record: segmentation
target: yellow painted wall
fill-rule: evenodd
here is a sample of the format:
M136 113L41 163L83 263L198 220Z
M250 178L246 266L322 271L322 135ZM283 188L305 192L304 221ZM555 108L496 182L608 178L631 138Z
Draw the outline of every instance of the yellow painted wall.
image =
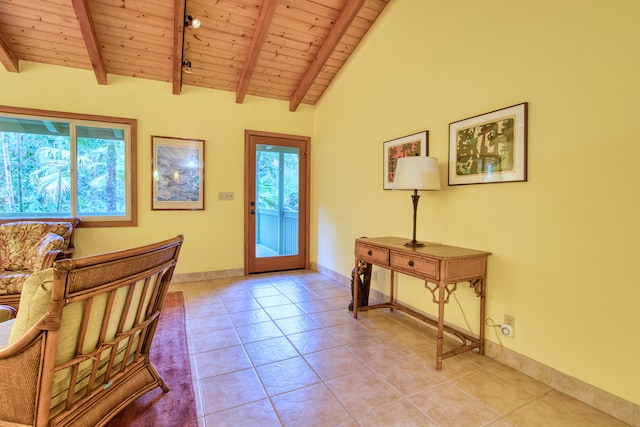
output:
M358 236L410 235L412 210L409 192L382 190L382 142L426 129L430 132L430 155L440 158L443 192L422 192L419 208L418 239L491 251L488 280L488 316L501 324L505 313L515 316L516 337L501 340L507 348L640 405L638 329L640 325L640 286L635 275L640 237L640 174L637 123L640 116L640 58L638 54L640 3L634 0L604 2L579 0L523 2L501 0L449 2L430 0L393 0L315 109L313 225L317 234L317 264L348 276L353 266L353 242ZM448 123L523 102L529 102L528 182L447 187ZM400 299L433 314L431 299L420 283L400 277ZM467 287L457 293L472 327L477 331L477 301ZM464 327L461 311L453 301L447 307L447 319ZM385 291L389 278L381 270L375 288ZM488 338L497 343L496 333L489 329Z
M640 405L637 332L640 289L633 274L640 238L637 158L640 154L634 125L640 116L637 44L640 39L640 5L634 0L509 2L505 0L446 2L431 0L393 0L315 109L302 105L295 114L288 111L288 103L249 97L239 106L233 94L185 86L182 96L171 95L171 84L109 75L108 86L98 85L92 72L21 62L18 75L0 68L0 105L138 118L138 167L139 227L77 230L78 256L128 247L184 233L186 238L177 273L190 273L241 268L243 264L243 162L244 128L312 136L312 261L348 277L353 263L353 241L357 236L411 235L411 204L408 192L382 191L382 141L427 129L430 133L430 154L440 159L443 192L421 194L417 238L490 251L488 316L500 322L506 312L516 317L516 338L501 341L513 350ZM529 182L446 187L449 122L526 101L529 105ZM150 210L150 135L206 139L205 212L159 212ZM400 277L400 299L428 312L433 310L420 283ZM456 293L472 326L477 332L476 300L469 288ZM456 304L447 306L447 319L462 326L465 322ZM218 202L218 191L235 191L235 202ZM381 270L375 287L385 291L389 278ZM497 341L491 330L487 338Z
M92 72L20 61L20 73L8 73L0 66L0 104L30 108L132 118L138 119L138 186L138 227L106 228L79 228L76 237L77 255L80 256L125 248L183 234L185 239L176 273L191 273L243 268L244 174L244 130L248 129L308 136L313 134L313 108L303 105L294 113L289 112L289 103L247 96L243 104L236 104L234 93L217 91L185 86L180 96L172 95L172 84L141 79L109 75L107 85L98 85ZM151 135L205 139L205 211L151 211ZM235 193L235 201L218 201L220 191Z

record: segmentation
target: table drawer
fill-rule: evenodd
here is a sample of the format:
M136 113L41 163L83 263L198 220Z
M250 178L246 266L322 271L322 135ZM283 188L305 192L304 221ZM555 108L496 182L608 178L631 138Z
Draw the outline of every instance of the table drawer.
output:
M434 280L439 280L439 264L438 260L422 257L417 255L407 254L391 251L390 256L390 266L393 270L406 272L411 275L428 278Z
M389 249L369 245L362 243L357 242L355 246L355 253L356 257L371 263L381 265L389 265Z

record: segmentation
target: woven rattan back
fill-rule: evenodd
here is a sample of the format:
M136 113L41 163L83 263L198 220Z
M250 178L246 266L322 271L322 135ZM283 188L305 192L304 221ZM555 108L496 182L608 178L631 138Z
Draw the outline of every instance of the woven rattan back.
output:
M168 389L149 361L149 351L157 323L175 267L182 241L182 236L139 248L93 256L59 261L54 264L54 281L51 298L52 302L48 320L51 328L48 332L43 361L43 373L37 415L40 420L47 419L54 425L101 425L135 397L132 392L139 394L159 386L164 390ZM127 382L139 383L131 386Z

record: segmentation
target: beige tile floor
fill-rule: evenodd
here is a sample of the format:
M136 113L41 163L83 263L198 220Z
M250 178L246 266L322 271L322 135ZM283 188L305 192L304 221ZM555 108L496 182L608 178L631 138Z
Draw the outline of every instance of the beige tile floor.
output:
M200 426L306 426L542 426L621 426L625 424L502 364L476 353L467 353L445 360L441 371L435 370L435 345L433 329L400 313L382 309L360 313L357 321L346 308L351 298L347 287L316 272L301 271L187 283L173 284L171 290L185 292L189 347Z

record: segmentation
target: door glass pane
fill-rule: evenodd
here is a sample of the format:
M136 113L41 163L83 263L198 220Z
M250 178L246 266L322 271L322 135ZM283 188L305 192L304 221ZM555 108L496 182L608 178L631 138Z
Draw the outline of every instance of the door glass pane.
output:
M255 252L257 258L298 254L298 236L299 148L257 144L256 149L256 244Z

